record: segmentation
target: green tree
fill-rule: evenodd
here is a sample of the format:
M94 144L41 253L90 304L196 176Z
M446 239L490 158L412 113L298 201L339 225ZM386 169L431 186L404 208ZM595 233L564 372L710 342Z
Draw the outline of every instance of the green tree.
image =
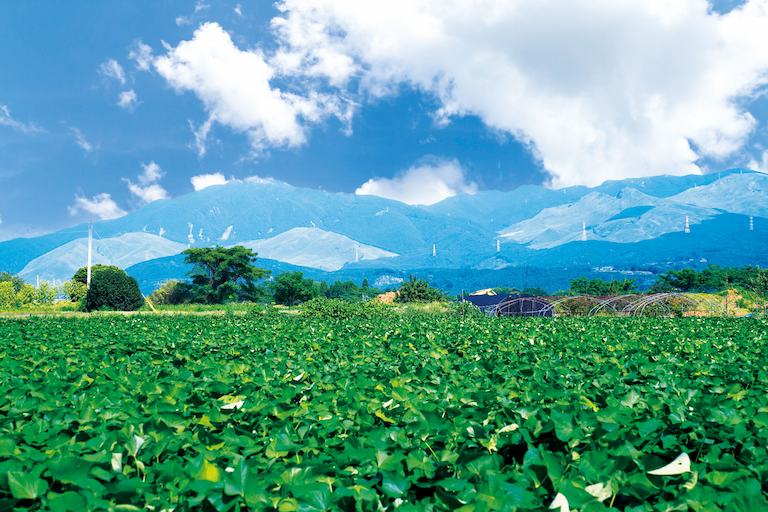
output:
M410 280L404 283L399 289L395 301L400 303L419 302L429 302L444 301L445 297L441 291L429 285L428 281L421 279L417 279L412 276Z
M320 295L318 285L312 280L304 277L302 272L285 272L276 277L273 284L274 296L274 301L278 304L293 306L307 301Z
M0 308L5 308L5 309L18 307L17 296L13 283L9 280L7 281L0 281Z
M15 275L11 274L7 272L0 272L0 283L5 282L10 282L14 289L15 293L18 293L22 288L25 282L21 278Z
M34 286L28 284L24 284L21 289L17 293L17 301L19 305L26 305L31 304L35 302L36 295L36 291Z
M191 286L189 283L182 282L178 280L168 280L150 294L149 299L154 305L176 305L186 303L192 299Z
M258 268L254 264L257 255L250 249L240 246L236 246L227 248L218 246L209 248L191 248L183 252L187 264L194 265L190 274L193 286L191 291L196 301L214 304L219 304L232 300L249 297L257 293L256 281L268 275L268 271Z
M91 284L85 298L85 310L90 311L104 309L120 311L132 311L140 308L144 303L144 299L134 278L130 277L121 269L115 267L111 268L104 268L93 274Z
M34 303L42 305L49 305L54 303L56 296L56 288L46 282L41 282L35 290L34 297Z
M570 281L570 288L569 293L573 295L591 295L596 296L619 295L633 293L637 291L634 280L629 279L608 281L600 279L591 279L583 277L579 277Z
M84 285L87 283L87 267L80 267L75 273L72 279L72 281L80 283ZM97 264L92 266L92 280L95 274L103 270L109 269L114 270L121 270L119 267L110 265Z
M63 288L64 292L68 297L70 301L75 302L79 302L84 299L87 293L87 287L85 283L72 279L74 280L67 281L63 284Z

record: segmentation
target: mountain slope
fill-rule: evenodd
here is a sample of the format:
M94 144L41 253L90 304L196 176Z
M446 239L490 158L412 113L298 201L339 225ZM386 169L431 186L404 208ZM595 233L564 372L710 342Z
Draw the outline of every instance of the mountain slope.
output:
M752 172L732 171L701 176L657 177L607 182L595 188L578 187L556 190L529 185L507 192L489 191L453 197L431 206L413 206L386 199L295 187L272 180L253 179L212 187L173 199L154 202L119 219L95 223L97 255L95 261L137 268L149 261L162 261L188 247L246 244L278 265L336 276L391 275L399 279L418 269L439 269L468 280L468 268L487 274L514 267L549 268L554 274L577 265L581 268L610 266L626 269L681 265L713 255L718 262L741 261L768 265L768 254L753 250L763 245L755 237L768 221L768 176ZM21 272L26 280L68 278L74 270L85 264L85 226L79 226L36 238L0 242L0 271ZM749 219L738 214L755 216L755 232L748 232ZM581 224L586 223L588 242L581 242ZM688 216L691 234L681 233ZM154 265L156 282L164 265Z

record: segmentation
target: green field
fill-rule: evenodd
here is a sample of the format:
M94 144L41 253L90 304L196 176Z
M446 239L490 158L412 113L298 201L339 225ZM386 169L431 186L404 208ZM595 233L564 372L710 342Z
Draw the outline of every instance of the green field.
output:
M768 511L768 321L756 319L512 319L460 318L444 314L387 315L343 320L256 313L247 315L40 317L0 320L0 510L327 510L545 510L559 492L568 498L571 510L725 510ZM683 452L690 454L691 471L676 476L651 476L646 472L667 464Z

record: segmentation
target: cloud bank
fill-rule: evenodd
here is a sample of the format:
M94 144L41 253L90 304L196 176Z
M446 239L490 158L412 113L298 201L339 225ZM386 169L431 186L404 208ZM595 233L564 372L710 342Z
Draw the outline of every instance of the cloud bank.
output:
M552 176L552 185L597 184L609 178L615 179L663 173L678 174L698 172L701 157L726 158L741 150L757 122L743 105L768 82L768 0L752 0L724 15L715 14L705 0L682 0L673 3L650 0L497 0L473 2L433 0L394 0L386 3L355 0L284 0L277 5L283 14L272 22L282 44L283 60L293 62L296 72L324 77L332 84L359 84L371 95L392 94L403 82L434 94L442 104L438 115L447 120L454 116L477 115L491 128L507 132L528 145Z
M414 205L430 205L461 193L474 194L477 190L476 184L467 181L463 169L457 161L451 160L411 167L393 178L377 178L368 180L354 192L358 195L373 195L392 199Z

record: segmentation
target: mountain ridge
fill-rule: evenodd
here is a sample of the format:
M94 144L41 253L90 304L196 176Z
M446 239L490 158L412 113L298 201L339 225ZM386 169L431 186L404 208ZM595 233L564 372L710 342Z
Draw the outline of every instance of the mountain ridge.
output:
M743 260L740 255L754 252L739 245L737 233L746 232L748 221L737 216L752 215L759 227L768 223L768 175L735 169L724 173L610 181L596 187L571 187L559 190L529 185L509 191L484 191L471 195L458 195L429 206L415 206L384 198L301 188L273 180L242 180L153 203L118 219L93 223L99 246L108 251L130 254L124 258L116 253L113 261L132 268L190 246L229 245L251 245L271 260L322 273L360 275L390 268L402 273L417 269L481 269L485 272L512 267L535 266L538 260L553 270L571 267L569 255L584 253L578 264L599 266L642 267L659 262L646 243L683 231L686 216L691 227L688 253L677 251L669 266L691 260L690 254L713 252L721 262ZM79 258L71 242L82 238L86 228L81 225L46 235L0 242L0 270L23 273L23 278L66 279ZM588 249L593 241L608 244L608 254L631 253L633 258L616 257L613 263ZM734 240L729 251L721 252L721 230ZM586 224L588 245L581 245L582 223ZM126 236L141 240L135 248L124 242ZM752 263L764 265L768 257L756 255ZM742 223L732 226L717 219Z

